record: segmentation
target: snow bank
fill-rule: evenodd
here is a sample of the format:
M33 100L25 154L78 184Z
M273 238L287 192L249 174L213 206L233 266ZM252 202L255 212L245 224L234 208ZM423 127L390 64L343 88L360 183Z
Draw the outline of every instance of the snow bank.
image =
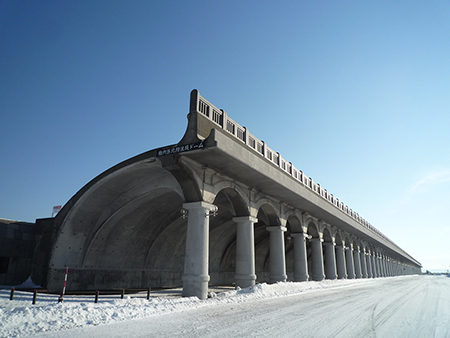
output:
M0 289L9 289L13 288L20 289L42 289L42 287L38 285L35 284L32 280L31 275L26 281L19 285L10 286L6 285L0 285Z
M230 291L215 294L211 293L212 298L202 301L194 297L189 298L173 297L158 297L152 296L150 300L146 300L146 294L137 294L120 300L120 296L101 296L99 303L94 303L94 296L66 296L63 304L57 302L58 295L38 294L36 305L32 305L32 292L15 291L14 301L10 301L10 290L0 290L0 337L14 337L34 334L49 331L58 331L72 328L106 324L128 320L185 311L202 307L209 307L232 303L238 303L270 298L282 297L307 292L314 292L326 289L345 287L363 283L373 283L381 279L358 279L356 280L342 280L295 283L291 282L268 285L264 283L249 288Z

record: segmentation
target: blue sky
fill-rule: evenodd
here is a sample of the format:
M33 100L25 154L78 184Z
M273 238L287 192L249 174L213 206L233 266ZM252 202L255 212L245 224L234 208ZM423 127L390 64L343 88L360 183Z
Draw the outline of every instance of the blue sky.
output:
M423 264L425 269L450 270L450 224L448 220L450 181L450 3L446 1L112 1L4 1L0 5L0 218L29 221L51 216L53 206L66 203L82 186L109 167L144 151L179 142L186 128L190 91L195 88L206 98L296 166L370 222Z

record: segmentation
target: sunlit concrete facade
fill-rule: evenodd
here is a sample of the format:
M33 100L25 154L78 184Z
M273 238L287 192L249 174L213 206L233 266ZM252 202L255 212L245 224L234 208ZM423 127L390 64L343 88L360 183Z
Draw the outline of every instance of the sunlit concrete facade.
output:
M52 290L59 290L66 265L70 271L68 290L110 289L183 286L183 295L207 298L208 285L233 285L246 288L260 282L297 281L352 278L371 278L418 273L422 265L357 214L250 133L248 129L239 125L202 97L195 89L191 94L187 132L178 144L152 150L118 164L95 178L79 191L63 208L54 219L41 220L50 229L46 235L53 242L45 261L37 262L34 271L34 280Z

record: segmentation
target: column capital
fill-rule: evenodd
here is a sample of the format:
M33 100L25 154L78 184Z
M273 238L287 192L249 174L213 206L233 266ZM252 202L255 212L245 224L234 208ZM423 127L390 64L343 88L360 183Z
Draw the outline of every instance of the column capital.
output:
M290 236L293 237L300 237L307 238L308 236L308 235L302 232L298 232L300 233L291 233Z
M265 228L267 229L265 230L270 231L279 231L286 232L287 230L287 228L283 226L269 226Z
M240 216L238 217L233 217L233 221L237 223L241 223L248 222L257 223L258 221L259 220L255 217L251 216Z
M200 208L205 209L211 211L217 211L218 207L213 204L202 201L199 201L197 202L183 203L182 208L187 209L185 210L200 209Z

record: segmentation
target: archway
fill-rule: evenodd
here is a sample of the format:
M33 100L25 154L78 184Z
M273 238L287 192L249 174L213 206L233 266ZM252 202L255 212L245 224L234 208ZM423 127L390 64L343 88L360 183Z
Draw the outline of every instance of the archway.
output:
M235 217L249 216L248 207L244 200L237 191L231 188L225 188L218 193L213 203L219 208L216 217L210 217L210 247L215 249L210 251L210 263L209 267L210 281L210 285L231 285L235 282L236 264L236 234L237 236L236 222L232 219Z
M280 221L274 207L269 203L263 203L259 208L257 216L258 221L255 225L255 263L257 279L258 282L270 282L269 262L270 256L270 234L267 230L267 227L272 226L280 226Z

